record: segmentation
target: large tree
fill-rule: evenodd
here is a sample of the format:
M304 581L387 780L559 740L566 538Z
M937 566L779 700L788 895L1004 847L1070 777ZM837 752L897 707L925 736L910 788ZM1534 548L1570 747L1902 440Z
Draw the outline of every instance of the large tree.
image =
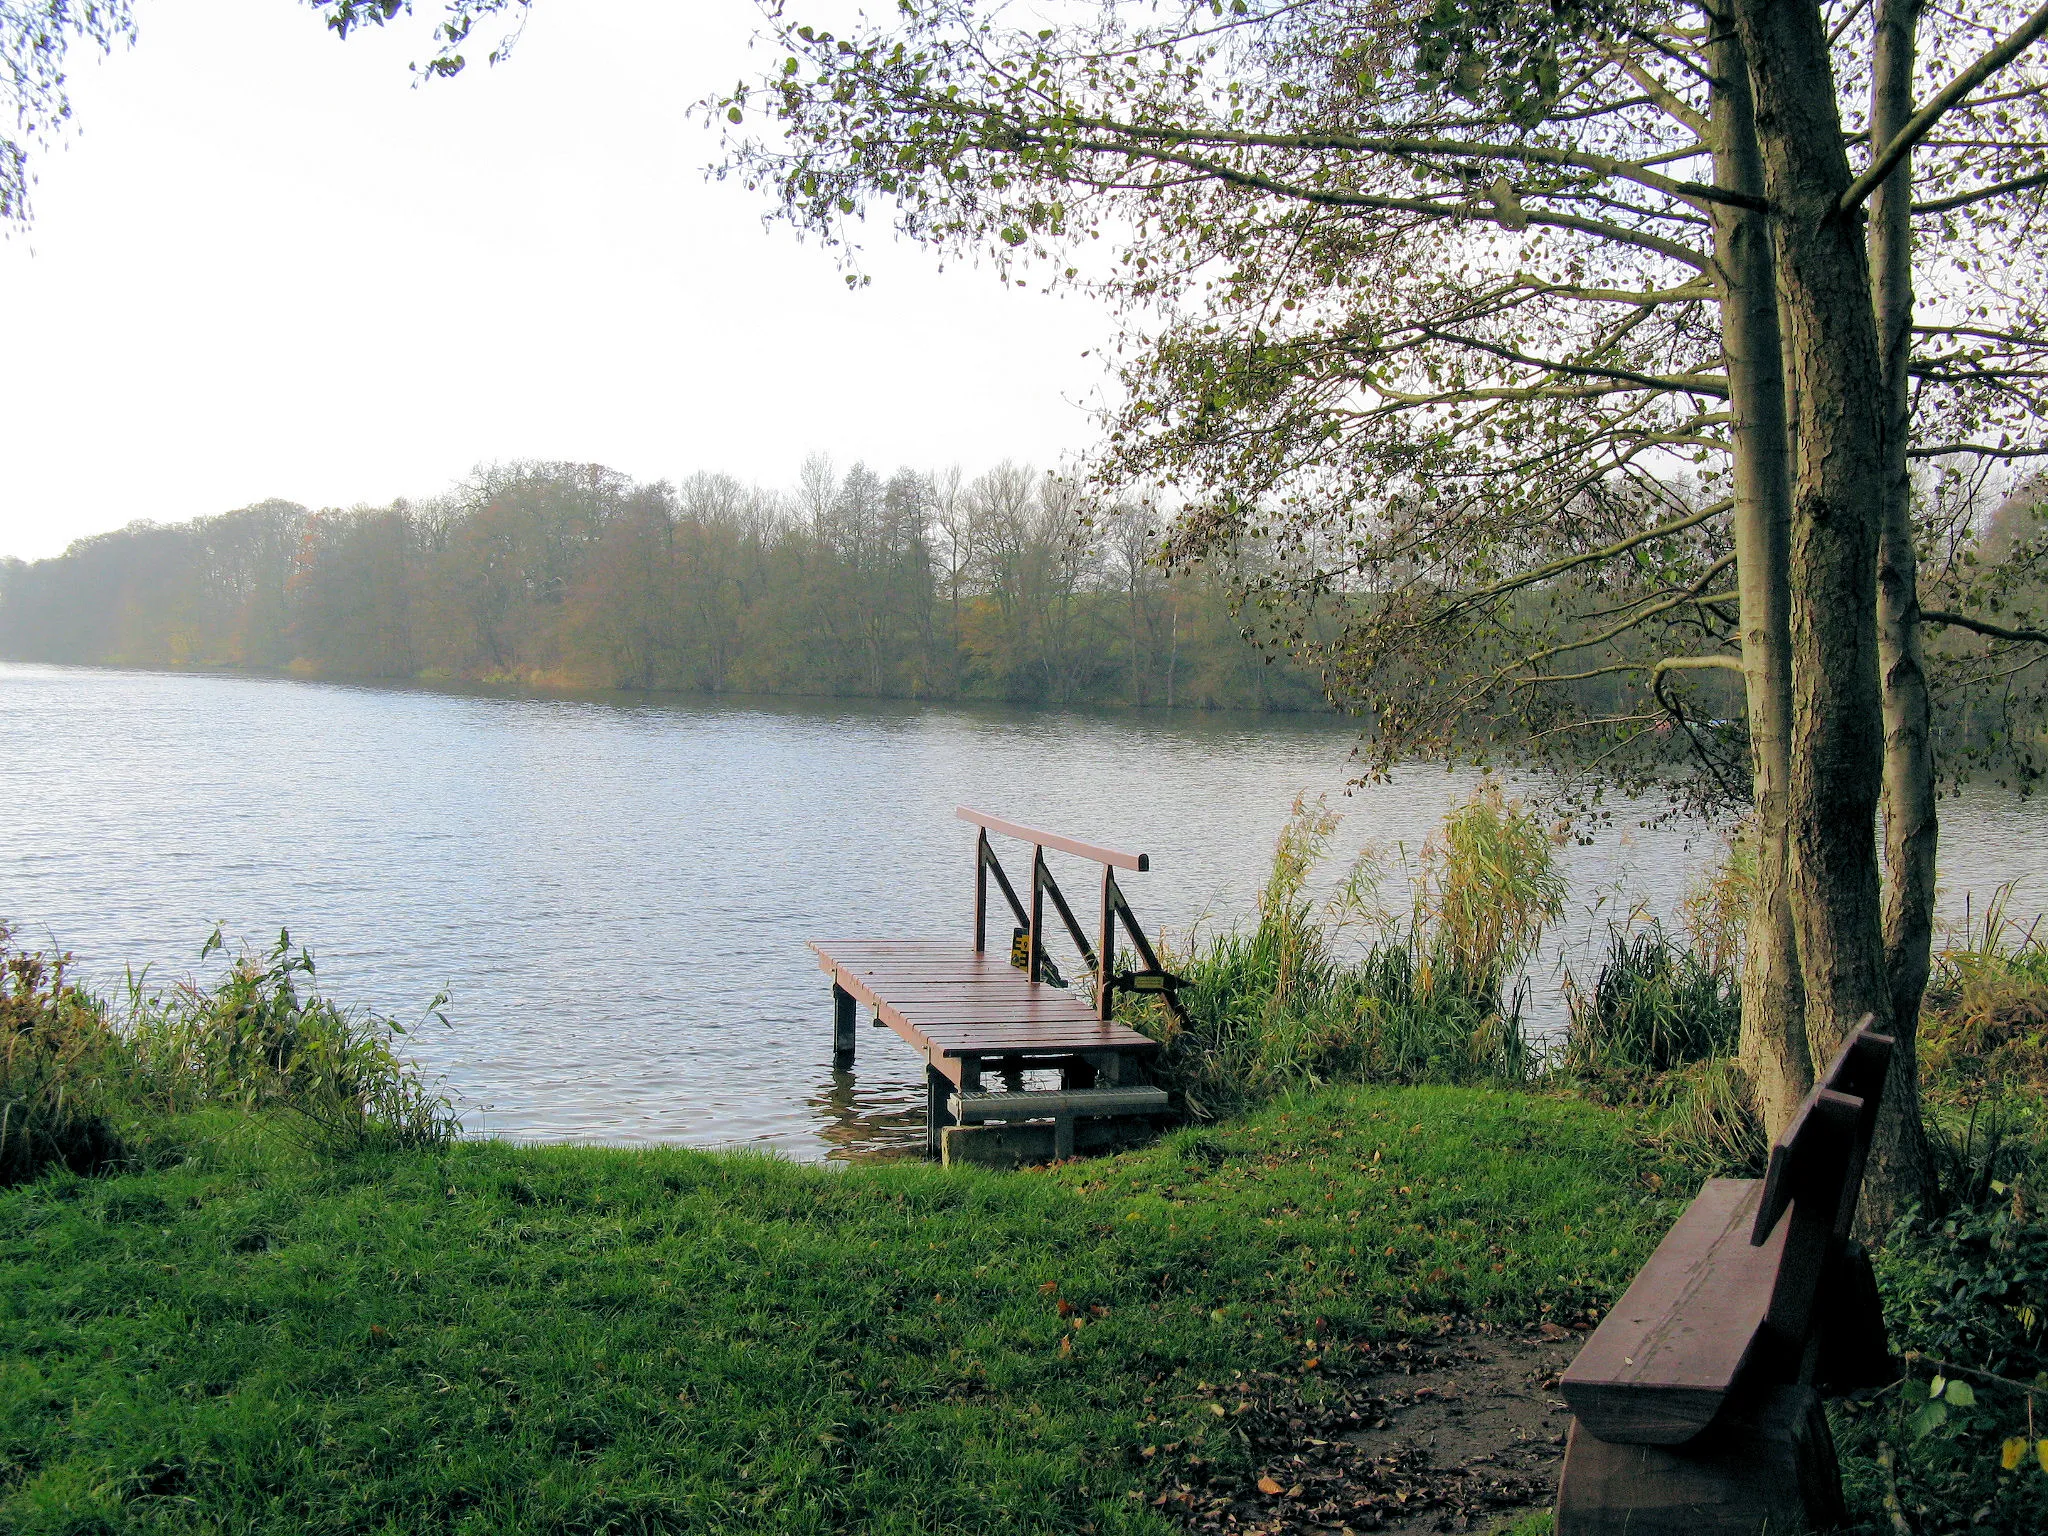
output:
M1925 1177L1909 1051L1932 925L1935 771L1917 586L1913 463L2008 462L2039 451L2039 342L2023 272L2040 272L2040 223L2016 215L2043 186L2048 125L2033 44L2048 16L1995 5L1963 14L1903 3L1257 0L1205 6L1074 6L1025 31L977 0L906 0L889 25L840 34L778 19L779 70L719 104L738 125L731 168L774 193L789 217L836 241L882 209L910 236L993 253L1012 271L1034 257L1131 305L1126 406L1112 436L1111 475L1172 482L1186 502L1172 550L1197 559L1257 541L1273 555L1250 597L1325 665L1340 696L1373 712L1382 756L1523 742L1570 762L1649 772L1689 754L1705 787L1755 795L1764 875L1745 985L1745 1050L1774 1128L1857 1017L1873 1012L1907 1039L1879 1150L1878 1217L1921 1193ZM1729 729L1725 689L1739 677L1746 732ZM1914 315L1914 275L1942 294L1934 313ZM1883 803L1889 883L1881 882L1872 822ZM1979 616L1945 610L1940 619L2008 640Z
M1642 778L1689 759L1704 795L1754 798L1761 874L1744 984L1744 1055L1774 1129L1854 1020L1873 1012L1905 1041L1877 1151L1873 1214L1883 1220L1925 1187L1911 1044L1932 932L1937 731L1924 622L2003 646L2038 643L2041 631L1955 608L1922 612L1920 559L1947 534L1949 592L2005 590L1967 575L1954 484L2041 453L2041 331L2025 273L2039 275L2048 114L2032 45L2048 27L2048 7L1951 10L1907 0L1173 0L1057 6L1021 29L987 0L900 0L890 23L835 36L768 2L769 25L787 51L775 73L716 104L739 127L728 168L773 192L790 219L843 243L878 204L912 237L993 254L1007 273L1034 258L1131 306L1123 369L1129 402L1110 436L1107 479L1171 484L1184 506L1169 547L1176 560L1230 559L1273 634L1321 663L1337 696L1372 713L1379 754L1509 749ZM450 75L479 17L523 14L529 0L447 0L427 70ZM339 32L406 12L399 0L312 0ZM2000 683L2034 666L1978 649L1961 679ZM1915 312L1915 279L1941 294L1929 315ZM1886 880L1872 850L1881 807Z

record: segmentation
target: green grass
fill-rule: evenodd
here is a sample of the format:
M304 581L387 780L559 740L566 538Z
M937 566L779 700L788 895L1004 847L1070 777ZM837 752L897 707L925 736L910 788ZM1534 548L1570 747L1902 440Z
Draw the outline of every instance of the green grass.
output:
M1312 1395L1362 1344L1472 1315L1507 1325L1580 1315L1616 1294L1673 1218L1630 1115L1569 1100L1469 1089L1336 1090L1280 1103L1234 1125L1179 1132L1149 1150L1044 1173L999 1174L902 1164L829 1171L744 1155L471 1144L328 1161L246 1134L181 1167L92 1181L61 1172L0 1196L0 1528L11 1532L276 1531L1164 1532L1173 1528L1143 1500L1176 1459L1235 1467L1245 1452L1197 1387L1258 1369L1289 1373Z

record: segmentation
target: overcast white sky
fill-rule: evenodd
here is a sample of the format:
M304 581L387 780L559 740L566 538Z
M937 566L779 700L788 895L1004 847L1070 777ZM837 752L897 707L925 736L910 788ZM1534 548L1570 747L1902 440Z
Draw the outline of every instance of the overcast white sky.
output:
M80 132L40 160L33 230L0 243L0 287L11 319L0 352L0 553L35 558L138 517L174 521L278 496L322 507L437 492L478 462L523 456L604 462L644 480L713 468L784 486L813 449L876 466L1048 462L1088 444L1104 371L1086 351L1107 339L1110 322L1089 302L1023 291L872 230L864 263L875 284L850 294L829 252L761 222L762 199L703 178L718 144L687 108L760 64L745 44L757 15L747 0L540 0L513 60L416 90L404 65L421 50L421 27L337 43L297 0L137 0L140 42L103 63L75 54L72 93Z

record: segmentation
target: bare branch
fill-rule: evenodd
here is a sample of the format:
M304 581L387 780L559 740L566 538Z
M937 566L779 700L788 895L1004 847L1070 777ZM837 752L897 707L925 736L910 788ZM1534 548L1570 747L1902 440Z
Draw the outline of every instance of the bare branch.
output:
M1963 442L1957 442L1910 449L1907 456L1912 459L1928 459L1952 455L1969 455L2006 460L2013 460L2048 456L2048 447L2009 448Z
M2043 4L2012 34L1959 74L1921 110L1917 111L1842 194L1835 208L1842 215L1856 209L1875 191L1936 123L1984 80L2017 57L2048 30L2048 4Z
M1947 197L1913 205L1912 210L1913 215L1932 215L1946 212L1982 201L2048 184L2048 170L2027 176L1970 190Z
M1957 613L1934 610L1923 610L1920 615L1921 622L1960 628L1995 639L2017 642L2048 644L2048 631L2026 628L2018 629L2002 626Z
M1652 671L1654 677L1671 671L1690 670L1720 670L1731 671L1739 675L1744 671L1741 657L1726 655L1708 655L1704 656L1670 657L1658 661Z

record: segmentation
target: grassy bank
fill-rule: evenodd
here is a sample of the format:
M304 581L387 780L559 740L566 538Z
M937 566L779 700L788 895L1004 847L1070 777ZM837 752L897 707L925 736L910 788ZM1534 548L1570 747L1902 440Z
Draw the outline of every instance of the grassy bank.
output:
M69 987L57 962L0 948L0 1278L0 1531L1169 1532L1218 1490L1259 1506L1260 1455L1345 1405L1392 1340L1590 1320L1619 1293L1702 1176L1757 1170L1764 1147L1733 1048L1740 861L1689 902L1682 935L1622 926L1598 971L1573 987L1570 1037L1547 1053L1521 1039L1513 978L1557 907L1545 826L1487 790L1424 851L1410 900L1389 904L1363 864L1327 905L1303 895L1335 820L1301 806L1252 925L1177 956L1189 1019L1134 1010L1165 1042L1161 1068L1204 1118L1141 1152L1033 1173L999 1174L895 1163L833 1172L749 1156L463 1143L447 1107L405 1062L400 1026L325 999L290 942L242 958L210 992L187 986L106 1002ZM1832 1413L1859 1533L2048 1529L2048 1306L2048 946L1995 905L1941 948L1922 1026L1924 1107L1940 1159L1940 1200L1891 1232L1876 1263L1905 1379Z
M1313 1394L1368 1342L1474 1319L1502 1325L1581 1316L1617 1291L1674 1214L1627 1114L1550 1098L1457 1089L1346 1090L1281 1103L1226 1129L1186 1130L1139 1154L1042 1173L984 1174L899 1164L830 1172L743 1155L466 1145L321 1160L247 1122L183 1165L95 1180L59 1172L0 1197L0 1527L13 1531L1164 1531L1175 1528L1149 1501L1167 1475L1254 1473L1213 1387L1280 1372Z

